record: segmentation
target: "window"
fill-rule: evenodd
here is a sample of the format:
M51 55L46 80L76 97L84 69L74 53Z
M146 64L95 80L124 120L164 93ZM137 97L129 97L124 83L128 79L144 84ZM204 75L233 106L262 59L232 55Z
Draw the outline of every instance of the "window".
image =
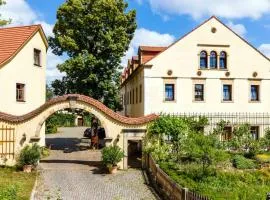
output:
M232 127L228 126L224 127L223 133L221 137L222 142L223 141L227 141L232 139Z
M207 52L205 51L201 51L200 56L200 68L202 69L206 69L207 67Z
M25 100L25 84L17 83L16 86L16 101L20 102L24 102Z
M41 51L37 49L34 49L34 65L39 66L41 66Z
M204 85L202 84L195 84L195 101L204 101Z
M259 126L251 126L250 129L251 134L253 139L256 140L260 139L259 138Z
M139 94L139 101L141 104L142 100L142 85L140 85Z
M251 101L259 101L259 85L251 85Z
M213 50L210 54L210 68L213 69L217 68L217 53L214 51Z
M130 90L129 94L130 92L129 99L129 103L132 104L132 94Z
M232 101L232 85L228 85L227 84L223 85L223 101Z
M174 93L174 84L165 84L165 101L174 101L175 100Z
M220 54L220 59L219 57L220 63L219 61L220 69L227 69L227 56L226 52L222 51Z

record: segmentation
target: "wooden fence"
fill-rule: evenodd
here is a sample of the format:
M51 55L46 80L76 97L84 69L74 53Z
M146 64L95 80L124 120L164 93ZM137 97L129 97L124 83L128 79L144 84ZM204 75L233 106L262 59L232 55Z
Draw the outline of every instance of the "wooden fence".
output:
M0 160L1 158L8 159L14 159L15 155L15 130L16 129L5 126L1 126L3 127L0 127Z
M191 191L190 192L188 188L183 188L180 186L165 173L155 162L151 155L147 154L144 157L144 166L149 174L152 182L157 188L156 188L161 194L165 199L176 200L209 200L208 198Z

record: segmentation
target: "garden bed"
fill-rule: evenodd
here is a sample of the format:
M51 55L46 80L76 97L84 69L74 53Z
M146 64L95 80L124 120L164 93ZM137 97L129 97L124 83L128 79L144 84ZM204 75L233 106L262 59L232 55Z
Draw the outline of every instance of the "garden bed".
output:
M267 193L270 192L270 151L270 129L265 129L265 138L255 139L252 134L250 124L245 124L235 125L230 139L221 141L220 139L229 134L226 129L226 125L231 125L230 122L221 121L212 132L204 132L203 127L207 126L208 122L206 118L185 118L181 118L173 116L161 116L160 118L151 123L148 127L146 136L144 140L144 153L150 154L162 170L182 188L187 188L197 194L205 196L210 199L225 200L234 199L245 200L257 200L266 199Z
M205 175L202 174L199 167L195 165L183 166L185 165L177 165L174 163L168 163L164 162L160 163L160 167L175 181L182 187L186 187L202 195L206 196L211 199L217 199L219 200L223 199L256 200L266 199L266 195L270 190L270 169L268 168L263 169L259 170L231 170L227 171L210 169L209 174Z
M37 172L33 172L28 174L20 171L17 171L13 168L0 168L0 199L11 200L17 200L15 199L22 200L29 200L31 195L32 190L34 186L37 174Z

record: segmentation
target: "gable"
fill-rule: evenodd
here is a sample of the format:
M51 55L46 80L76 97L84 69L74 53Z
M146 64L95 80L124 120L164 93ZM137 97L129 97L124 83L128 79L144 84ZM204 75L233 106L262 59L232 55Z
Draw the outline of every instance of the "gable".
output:
M44 44L48 49L48 43L45 35L40 25L34 25L30 26L15 27L5 28L1 28L0 31L0 67L6 64L13 59L28 42L33 38L35 34L39 33L42 38Z
M160 72L164 74L162 76L166 75L167 70L171 69L176 72L175 76L185 75L184 71L188 71L187 76L195 77L199 67L199 56L200 51L205 50L209 53L213 50L219 54L222 50L228 52L228 70L234 72L248 69L248 74L244 74L247 78L253 69L263 73L269 71L270 64L269 59L250 44L230 29L215 17L212 17L206 21L195 29L190 32L171 45L164 51L147 62L146 65L154 66L150 69L145 71L151 71L151 74L147 74L150 76L160 76ZM212 32L213 28L216 29L215 33ZM218 74L213 75L213 77Z

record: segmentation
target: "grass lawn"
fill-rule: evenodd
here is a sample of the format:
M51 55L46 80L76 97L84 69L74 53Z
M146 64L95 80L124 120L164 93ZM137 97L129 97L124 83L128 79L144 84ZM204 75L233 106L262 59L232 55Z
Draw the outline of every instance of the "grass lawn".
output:
M31 174L24 173L20 171L16 171L15 169L11 168L0 168L0 196L10 192L10 190L12 194L12 188L16 188L17 192L17 199L22 200L29 200L31 193L32 190L34 186L35 181L37 174L37 172L29 173ZM6 197L7 200L11 199ZM8 196L10 195L6 195L4 196Z

